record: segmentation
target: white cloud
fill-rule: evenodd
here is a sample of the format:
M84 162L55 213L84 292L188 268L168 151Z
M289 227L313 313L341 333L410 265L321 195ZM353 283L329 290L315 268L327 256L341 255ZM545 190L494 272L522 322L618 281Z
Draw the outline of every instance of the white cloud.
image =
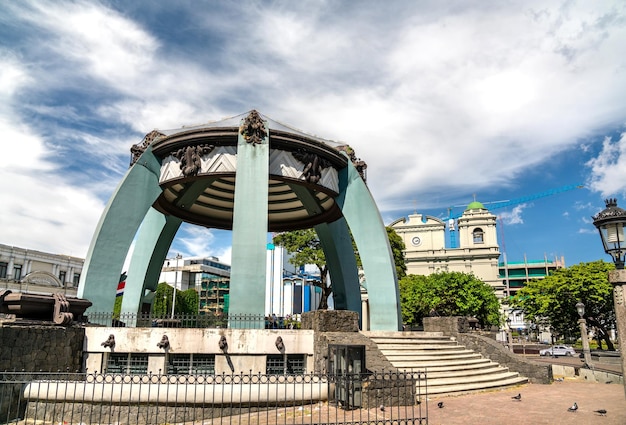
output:
M87 190L72 186L60 176L55 175L59 167L50 161L51 152L46 146L44 138L23 121L15 109L19 101L19 93L35 82L24 66L15 59L2 56L0 60L0 133L5 141L3 145L3 154L0 158L0 179L3 183L2 198L3 212L0 216L0 226L3 230L2 243L26 248L85 257L90 239L104 205L94 195Z
M198 226L186 225L184 224L176 235L176 240L181 243L183 251L181 254L186 257L217 257L222 263L230 264L231 260L231 247L229 242L217 241L216 232L220 236L225 236L221 233L229 233ZM172 257L177 253L171 252Z
M497 215L503 223L507 225L518 224L523 224L524 222L522 215L523 210L529 205L524 203L515 206L510 212L503 212Z
M71 65L81 64L85 66L88 73L101 79L116 87L127 86L128 91L133 91L133 84L139 81L144 75L152 70L154 54L159 46L157 41L135 22L100 4L83 1L61 2L30 2L31 8L17 9L23 19L28 20L31 24L45 28L51 37L42 42L52 53L71 61L67 70L71 70Z
M626 194L626 133L622 133L619 140L613 141L610 137L606 137L603 142L602 149L598 156L588 161L586 165L591 168L591 175L588 184L592 190L601 192L602 196L609 196L619 194Z
M412 210L412 199L419 199L420 209L486 188L507 187L534 166L551 160L564 149L587 149L589 136L623 121L626 63L621 52L626 41L625 8L613 2L562 1L465 2L452 8L439 2L369 2L359 9L341 2L276 2L266 4L210 3L167 5L177 11L166 16L189 16L184 26L174 19L166 32L154 18L163 8L158 5L76 1L42 2L32 1L0 4L0 23L11 23L11 36L0 56L0 132L15 141L0 163L37 171L15 178L23 185L22 198L35 194L50 203L58 188L68 184L66 170L51 159L64 153L99 162L99 166L83 172L105 178L75 180L76 197L90 204L89 192L105 197L126 167L127 150L153 128L175 128L230 116L255 108L271 117L320 136L349 143L368 164L368 184L383 214L399 209ZM608 144L590 165L594 190L624 192L621 141ZM189 255L214 255L210 230L186 237ZM521 221L521 208L508 219Z

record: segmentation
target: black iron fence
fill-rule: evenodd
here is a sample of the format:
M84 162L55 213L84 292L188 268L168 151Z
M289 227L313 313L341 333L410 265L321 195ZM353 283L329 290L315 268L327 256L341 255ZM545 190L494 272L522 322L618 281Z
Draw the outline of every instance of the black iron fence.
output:
M161 315L150 313L122 313L100 312L87 312L84 319L89 323L115 327L155 327L178 328L230 328L253 329L273 328L284 329L300 329L299 316L292 316L276 318L261 315L235 314L191 314Z
M428 424L427 385L425 372L393 372L339 375L315 374L291 375L275 375L244 373L229 375L118 375L90 373L0 372L0 423L24 425L36 423L57 424L186 424L371 424Z

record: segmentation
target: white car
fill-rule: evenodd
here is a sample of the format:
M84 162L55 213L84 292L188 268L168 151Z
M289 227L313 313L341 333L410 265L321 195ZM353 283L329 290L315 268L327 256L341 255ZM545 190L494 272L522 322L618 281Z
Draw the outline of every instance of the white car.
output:
M539 354L542 356L576 356L576 351L570 346L561 345L557 345L546 349L540 350Z

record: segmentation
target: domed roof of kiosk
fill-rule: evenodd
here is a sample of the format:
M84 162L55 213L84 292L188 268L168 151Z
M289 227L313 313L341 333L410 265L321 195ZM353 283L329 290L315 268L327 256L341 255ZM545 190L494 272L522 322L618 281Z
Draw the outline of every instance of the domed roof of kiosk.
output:
M250 111L245 113L219 120L211 121L201 124L187 125L179 128L162 130L158 129L157 131L168 137L184 133L193 132L205 129L230 128L238 129L242 119L244 119L249 115ZM265 115L259 112L259 114L268 124L270 128L270 132L275 131L283 132L299 136L307 139L311 141L322 143L335 148L346 145L346 143L338 142L316 136L290 126L272 119Z
M303 175L303 170L312 159L302 159L303 154L315 159L316 163L339 170L346 166L353 151L347 144L317 137L281 123L255 111L251 111L233 117L201 124L166 130L157 129L147 135L153 137L151 144L154 154L163 159L172 158L173 153L192 146L208 146L222 149L220 154L226 157L234 155L242 120L254 113L258 114L269 129L270 169L268 192L268 230L274 232L312 227L323 222L332 222L342 215L334 198L338 195L337 178L309 182ZM232 159L225 158L220 168L205 169L193 175L177 175L160 181L163 192L153 206L163 213L175 216L186 222L208 227L231 229L234 207L236 157ZM170 160L172 172L179 173L178 161Z

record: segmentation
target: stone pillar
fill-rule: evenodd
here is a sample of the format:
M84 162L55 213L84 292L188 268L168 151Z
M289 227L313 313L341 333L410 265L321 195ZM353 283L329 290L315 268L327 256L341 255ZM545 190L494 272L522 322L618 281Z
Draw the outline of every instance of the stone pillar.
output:
M242 123L238 137L237 154L237 164L233 214L232 247L232 257L229 302L229 328L264 328L266 269L268 217L269 130L256 111L252 111ZM250 317L250 321L242 320L245 316Z
M308 329L313 330L316 332L359 332L359 314L356 312L344 310L317 310L314 311L302 313L301 320L302 329Z
M618 338L620 346L620 352L622 372L623 377L626 370L626 354L625 350L626 340L626 307L624 298L626 290L626 270L622 269L610 271L608 276L609 282L613 285L614 305L616 316L616 323ZM624 379L624 389L626 395L626 379Z
M586 367L590 367L592 366L591 362L591 358L589 342L587 329L586 324L586 320L583 318L579 319L579 324L581 332L581 340L583 349L584 359Z

